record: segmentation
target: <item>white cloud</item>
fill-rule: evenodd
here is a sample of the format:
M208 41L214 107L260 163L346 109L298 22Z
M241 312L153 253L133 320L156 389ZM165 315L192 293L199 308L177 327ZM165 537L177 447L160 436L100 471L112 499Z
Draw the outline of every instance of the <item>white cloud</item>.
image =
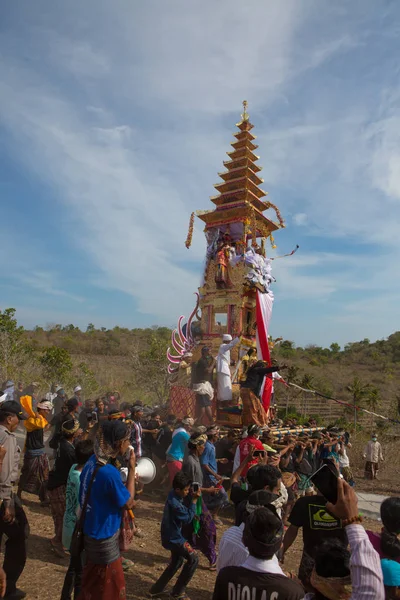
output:
M330 243L337 238L397 246L399 209L398 112L390 89L381 100L381 112L361 94L354 99L343 65L340 79L311 80L313 72L359 48L361 36L353 33L349 6L332 6L321 12L319 3L288 0L284 4L255 0L250 7L236 0L196 3L174 0L167 4L151 1L144 4L87 0L75 11L61 3L47 9L45 29L35 8L27 2L24 19L29 35L18 27L7 32L0 72L0 121L9 134L9 152L54 190L54 200L74 224L71 240L102 274L101 281L93 274L90 280L103 288L122 290L135 298L139 311L170 324L181 311L189 312L200 277L204 253L203 225L196 223L192 249L186 253L184 242L191 210L210 207L208 199L222 165L243 98L248 98L264 166L265 189L274 188L278 193L270 198L301 230L301 235L324 235ZM357 262L353 257L306 252L276 265L279 292L285 297L311 295L318 301L327 300L345 288L364 289L365 282L376 281L375 271L371 277L367 260ZM33 288L55 295L64 295L56 280L45 280L52 268L37 266L37 258L31 257L32 273L24 279ZM379 285L390 286L390 268L396 260L388 255ZM378 255L373 268L383 269ZM35 58L26 62L25 53Z
M298 213L294 214L292 219L295 225L300 226L305 226L307 223L308 219L306 214L304 213Z

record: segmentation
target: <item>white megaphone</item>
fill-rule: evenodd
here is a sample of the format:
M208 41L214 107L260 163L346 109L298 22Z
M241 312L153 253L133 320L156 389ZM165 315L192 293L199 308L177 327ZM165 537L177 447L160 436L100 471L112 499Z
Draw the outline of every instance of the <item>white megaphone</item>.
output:
M137 461L136 468L136 473L139 477L139 481L144 485L151 483L154 479L156 475L156 467L153 461L146 457L142 457Z

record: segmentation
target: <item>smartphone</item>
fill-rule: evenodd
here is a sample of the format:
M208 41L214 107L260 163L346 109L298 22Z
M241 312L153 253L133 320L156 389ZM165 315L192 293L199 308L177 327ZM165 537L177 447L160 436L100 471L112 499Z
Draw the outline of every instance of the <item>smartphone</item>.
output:
M92 414L92 418L93 422L97 423L98 421L98 416L97 412L93 411Z
M265 453L265 451L263 450L255 450L253 454L253 456L254 458L259 457L264 457Z
M200 485L201 484L193 482L195 483L192 483L192 490L195 494L196 493L198 492L200 488Z
M338 478L331 469L326 465L324 465L312 475L310 479L315 486L319 491L327 500L333 504L336 504L338 495L337 488L337 482Z

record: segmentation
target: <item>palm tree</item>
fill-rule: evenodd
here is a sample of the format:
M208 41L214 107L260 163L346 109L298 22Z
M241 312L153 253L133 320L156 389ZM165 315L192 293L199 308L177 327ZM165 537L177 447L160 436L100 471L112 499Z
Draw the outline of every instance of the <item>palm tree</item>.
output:
M354 409L354 427L356 430L357 420L357 406L365 397L369 395L370 391L370 384L365 384L358 378L360 377L355 376L351 384L347 386L347 390L351 393L353 402Z

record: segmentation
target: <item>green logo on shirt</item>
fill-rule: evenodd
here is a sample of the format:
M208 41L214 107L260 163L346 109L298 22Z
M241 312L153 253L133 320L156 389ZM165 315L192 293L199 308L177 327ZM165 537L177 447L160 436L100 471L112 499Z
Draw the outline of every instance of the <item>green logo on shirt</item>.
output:
M341 529L341 522L337 519L327 512L325 508L318 505L310 504L309 506L310 528L314 530L317 529L329 530L336 529Z

